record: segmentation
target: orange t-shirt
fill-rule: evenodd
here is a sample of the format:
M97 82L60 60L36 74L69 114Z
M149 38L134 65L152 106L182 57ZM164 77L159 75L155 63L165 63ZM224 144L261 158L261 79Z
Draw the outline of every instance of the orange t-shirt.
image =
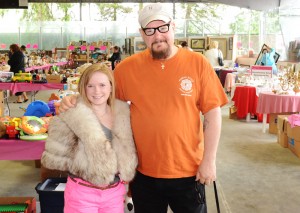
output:
M119 99L131 102L131 122L138 155L138 170L145 175L158 178L177 178L194 176L203 156L203 132L199 131L202 125L200 119L200 111L204 114L215 107L221 106L227 103L227 98L219 80L215 72L207 60L201 54L180 48L175 56L162 62L161 61L152 59L149 50L144 51L127 58L120 63L115 69L116 91L116 95Z

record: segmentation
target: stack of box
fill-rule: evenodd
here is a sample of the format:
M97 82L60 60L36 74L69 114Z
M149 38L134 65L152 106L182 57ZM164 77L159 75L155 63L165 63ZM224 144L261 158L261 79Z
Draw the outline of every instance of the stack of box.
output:
M277 118L277 141L282 147L286 148L288 147L288 143L287 128L288 119L286 118L290 115L278 115Z
M288 121L287 125L287 129L288 143L288 147L294 154L300 158L300 126L296 126L292 128L290 123Z
M233 104L229 109L229 119L236 119L237 117L237 109Z
M277 120L279 115L285 115L287 116L294 113L290 112L286 112L284 113L271 113L269 116L269 133L273 134L277 134L278 133L277 126Z

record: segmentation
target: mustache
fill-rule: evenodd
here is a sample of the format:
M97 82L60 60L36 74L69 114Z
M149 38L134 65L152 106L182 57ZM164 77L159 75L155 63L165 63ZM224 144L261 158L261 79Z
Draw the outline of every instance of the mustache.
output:
M152 47L154 44L163 43L163 42L166 43L168 42L165 40L156 40L152 43Z

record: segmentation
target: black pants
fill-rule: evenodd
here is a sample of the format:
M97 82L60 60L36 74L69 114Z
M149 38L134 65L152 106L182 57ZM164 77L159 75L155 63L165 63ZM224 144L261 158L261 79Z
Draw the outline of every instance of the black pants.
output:
M137 172L136 176L131 183L131 189L134 208L135 213L167 213L168 204L174 213L206 213L207 211L206 203L205 198L205 186L195 181L195 177L168 179L153 178L142 174Z

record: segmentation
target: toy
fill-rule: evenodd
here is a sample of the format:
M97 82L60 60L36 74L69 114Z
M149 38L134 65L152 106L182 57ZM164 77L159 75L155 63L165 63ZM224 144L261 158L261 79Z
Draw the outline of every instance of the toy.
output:
M12 125L10 125L6 127L6 134L8 139L19 139L20 137L19 132L16 128L16 126Z
M47 130L47 126L45 121L42 119L35 116L23 116L19 125L20 129L21 129L20 134L20 139L25 140L42 140L46 139L48 135L46 134Z
M28 82L28 83L32 81L32 77L31 73L15 73L12 79L13 82Z
M35 101L31 103L30 103L27 108L25 114L24 112L24 116L30 116L43 117L47 115L47 114L51 115L51 112L49 107L48 104L42 101Z

